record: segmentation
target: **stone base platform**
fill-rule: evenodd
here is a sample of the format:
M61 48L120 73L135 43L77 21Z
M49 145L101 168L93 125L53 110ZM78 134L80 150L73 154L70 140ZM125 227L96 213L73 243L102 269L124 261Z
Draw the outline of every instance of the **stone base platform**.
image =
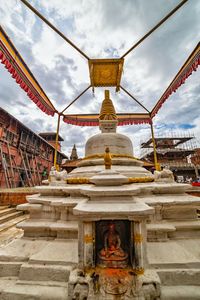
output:
M187 268L187 269L191 268L200 269L200 251L199 253L200 246L200 239L196 238L198 239L176 240L164 242L147 242L147 253L148 261L150 268L162 269L171 268Z
M34 284L30 285L30 283L24 284L18 284L17 278L5 278L0 280L0 299L3 300L57 300L66 300L67 298L67 285L63 286L50 286L50 282L48 285L44 286L36 284Z
M5 300L59 300L66 300L68 295L67 286L68 281L71 270L77 265L78 259L78 250L77 240L65 240L61 239L49 240L21 238L22 239L15 240L5 247L0 248L0 299Z

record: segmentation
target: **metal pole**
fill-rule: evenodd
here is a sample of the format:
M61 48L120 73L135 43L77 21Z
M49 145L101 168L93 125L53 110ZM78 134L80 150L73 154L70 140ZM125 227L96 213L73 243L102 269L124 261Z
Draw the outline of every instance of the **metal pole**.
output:
M56 169L56 170L58 169L57 162L57 155L58 149L57 151L58 147L58 139L59 135L60 123L60 119L61 115L59 113L58 115L57 127L56 136L55 150L54 155L54 166Z
M91 85L90 85L82 92L69 104L59 113L62 114L74 103L91 87Z
M28 1L24 0L19 0L22 2L35 14L43 21L52 29L68 43L75 49L83 56L88 60L91 59L80 49L70 40L60 31L51 23L40 13L32 6L31 5Z
M141 43L151 34L159 27L169 18L182 6L189 0L184 0L182 1L171 11L162 19L161 19L159 23L158 23L150 30L137 42L122 56L120 57L123 58L128 54Z
M120 88L126 93L137 103L145 110L150 114L150 111L141 103L131 94L123 87L120 85Z
M154 161L155 169L158 171L160 171L160 164L158 164L157 155L156 148L156 144L154 134L153 123L152 119L150 124L151 128L151 132L153 145L154 157Z

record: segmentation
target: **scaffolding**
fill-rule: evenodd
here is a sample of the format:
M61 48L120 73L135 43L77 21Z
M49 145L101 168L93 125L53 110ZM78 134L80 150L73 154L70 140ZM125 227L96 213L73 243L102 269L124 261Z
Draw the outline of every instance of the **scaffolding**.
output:
M195 137L194 133L190 132L176 131L173 130L169 131L164 131L164 132L158 129L156 130L155 131L155 137L157 152L162 148L163 144L159 143L159 141L173 141L173 143L168 143L165 148L172 149L172 148L177 150L194 150L200 147L200 142ZM148 154L152 153L153 146L152 143L152 137L150 133L140 140L140 158L145 158Z
M30 187L41 184L42 180L45 179L44 174L45 173L49 172L53 164L54 153L55 151L54 147L47 142L47 141L30 130L12 116L2 109L0 109L0 180L0 186L8 188L25 187L25 186ZM57 162L61 162L62 158L67 157L59 152L58 153Z
M182 173L186 176L187 173L194 178L199 176L200 166L200 143L195 137L194 133L188 132L179 131L175 131L174 130L162 132L156 131L155 134L156 151L158 159L158 163L163 167L167 166L173 171L178 174ZM152 138L150 134L144 138L140 142L140 148L141 152L140 154L140 158L148 162L153 162L153 143Z

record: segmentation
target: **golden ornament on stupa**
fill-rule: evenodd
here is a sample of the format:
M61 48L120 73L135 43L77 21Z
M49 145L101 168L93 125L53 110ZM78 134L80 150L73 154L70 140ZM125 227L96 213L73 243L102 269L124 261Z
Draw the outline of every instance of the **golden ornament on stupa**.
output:
M109 147L106 147L104 157L104 161L105 169L111 169L112 161L112 160Z
M117 120L117 117L115 109L111 99L110 100L109 90L105 90L105 98L102 103L101 109L99 117L99 120Z

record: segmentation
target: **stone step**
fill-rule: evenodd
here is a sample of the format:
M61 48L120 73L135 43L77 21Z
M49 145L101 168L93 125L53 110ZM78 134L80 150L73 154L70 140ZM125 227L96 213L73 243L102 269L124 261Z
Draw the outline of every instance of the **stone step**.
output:
M51 234L49 233L55 234L51 236L54 236L58 238L63 238L76 239L78 236L78 223L75 221L60 221L56 222L45 220L27 220L17 225L17 228L21 228L21 229L25 230L25 235L28 236L32 236L41 235L45 236L45 234Z
M58 221L60 222L56 222L51 225L50 224L50 229L57 232L57 238L67 238L74 239L78 238L78 222L74 221Z
M185 285L181 285L179 286L162 286L161 289L161 299L164 300L199 300L200 298L200 286L191 285L183 286Z
M67 298L67 286L52 286L47 283L47 285L27 284L19 284L16 278L8 278L10 279L6 279L0 280L0 299L5 300L66 300Z
M147 238L149 242L160 241L167 241L168 239L168 234L176 230L175 226L172 225L167 223L150 223L152 224L147 224Z
M184 220L186 221L182 221L167 223L155 223L147 224L147 231L148 235L147 237L149 242L159 241L159 242L163 241L163 242L168 240L169 239L182 239L194 237L195 238L200 237L200 220L190 220L192 221Z
M72 268L71 266L55 265L35 264L24 263L21 267L19 275L19 279L21 280L32 281L36 280L39 281L53 281L66 282L68 281L70 272Z
M38 204L49 205L57 207L63 206L64 207L72 207L76 206L79 202L84 200L85 198L84 196L80 197L62 196L45 196L38 194L33 195L27 196L27 201L28 199L29 204ZM20 208L22 206L19 206L19 210Z
M176 231L172 232L169 233L169 238L187 239L190 238L200 238L200 220L193 220L189 221L182 221L170 223L176 228Z
M174 227L178 230L191 229L198 229L196 230L200 229L200 220L193 220L189 221L187 220L185 221L171 222L171 225L176 226Z
M21 204L17 206L17 210L22 211L28 212L26 211L33 212L40 212L42 209L42 204L35 204L23 203L25 204Z
M7 221L1 224L0 225L0 233L12 227L28 218L28 215L24 215L24 214L20 212L20 214L16 217L14 217Z
M0 232L0 243L1 247L6 245L15 239L20 238L23 236L23 230L19 229L18 229L14 226L12 226L10 227L5 230ZM23 218L22 220L24 220Z
M50 241L45 245L36 253L30 256L29 261L29 263L39 265L43 264L48 265L55 265L68 266L73 267L77 265L78 261L78 240L57 239L57 240Z
M18 279L16 284L19 285L24 285L37 286L35 285L40 286L44 286L61 287L66 287L66 286L68 283L60 281L38 281L36 280L32 281L24 280L20 280ZM5 279L4 277L3 279Z
M1 217L8 214L15 212L16 212L16 208L12 207L14 208L10 208L8 207L4 209L1 209L0 212L0 217Z
M160 278L161 282L161 284L163 284L167 286L186 285L199 285L200 283L200 269L158 269L157 272Z
M21 216L21 215L24 213L15 211L13 212L12 212L8 214L1 216L0 217L0 224L2 224L8 221L16 218L17 217Z
M9 206L5 206L1 205L3 206L0 205L0 211L5 209L9 208Z
M185 239L187 240L181 239L183 240L170 240L166 242L147 242L147 254L149 266L152 268L161 269L190 269L188 268L196 269L200 269L199 251L200 243L200 239Z
M20 266L21 268L22 262L18 262L12 261L14 262L1 261L0 264L0 277L2 277L17 276L15 277L19 276Z
M174 231L176 230L175 226L171 225L172 224L162 223L150 223L152 224L147 224L147 231L150 232L154 231L167 232Z

